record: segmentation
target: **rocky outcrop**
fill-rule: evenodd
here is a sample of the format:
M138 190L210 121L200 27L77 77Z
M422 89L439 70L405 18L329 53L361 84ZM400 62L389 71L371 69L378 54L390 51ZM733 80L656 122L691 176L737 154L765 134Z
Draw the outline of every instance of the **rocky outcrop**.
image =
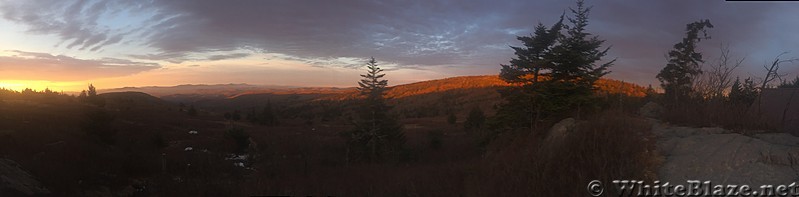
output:
M686 180L710 181L714 184L746 184L756 187L766 184L781 185L786 185L799 180L799 138L786 133L770 133L742 134L719 128L693 128L672 126L654 121L653 132L658 138L658 150L666 157L658 173L661 181L676 184L686 184Z
M0 159L0 196L33 196L46 195L50 193L50 191L42 186L34 177L20 167L21 166L12 160L4 159Z

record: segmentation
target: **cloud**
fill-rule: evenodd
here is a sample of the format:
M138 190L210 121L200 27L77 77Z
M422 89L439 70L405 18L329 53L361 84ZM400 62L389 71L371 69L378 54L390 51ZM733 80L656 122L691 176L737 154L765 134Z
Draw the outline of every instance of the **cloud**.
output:
M69 49L74 49L96 51L107 46L118 43L130 32L120 28L116 28L112 27L107 24L101 24L102 21L112 19L119 17L116 8L129 5L127 4L115 1L94 1L90 0L66 1L50 0L52 1L3 1L0 5L0 11L3 19L28 26L27 32L35 34L54 34L67 43L65 47Z
M20 51L11 51L16 54L9 56L0 56L0 78L11 80L39 80L62 81L76 81L100 78L114 77L130 75L149 70L161 68L159 64L140 62L125 59L111 58L105 58L93 60L81 59L67 56L44 53Z
M217 60L234 59L246 57L250 56L252 54L246 53L231 53L233 54L215 55L210 56L206 59L213 61Z
M443 65L467 65L477 73L498 73L498 65L506 63L514 55L509 45L520 46L515 36L529 34L538 22L551 26L568 7L574 7L574 2L554 0L534 1L459 1L453 0L431 1L378 1L356 0L342 2L293 0L263 1L227 1L205 0L183 1L136 1L126 2L95 0L76 1L22 1L4 2L0 8L3 18L28 26L31 33L58 35L64 42L63 47L85 50L98 50L120 42L154 49L145 53L128 56L136 59L165 61L176 63L191 60L217 60L246 57L244 53L220 54L215 52L248 49L264 53L283 54L320 67L327 66L357 68L356 60L374 57L379 61L397 64L396 69L409 69ZM792 10L778 3L732 3L720 1L636 1L605 0L586 2L594 8L591 13L588 31L607 40L606 46L613 46L607 59L620 58L612 70L629 76L615 76L654 81L654 75L666 63L662 55L683 37L685 24L701 19L710 19L716 27L710 32L714 39L704 42L703 49L709 52L705 59L712 59L714 49L721 41L740 47L754 48L753 55L773 56L783 50L799 46L799 40L784 33L778 33L779 27L794 24ZM758 64L761 60L757 58L748 58Z

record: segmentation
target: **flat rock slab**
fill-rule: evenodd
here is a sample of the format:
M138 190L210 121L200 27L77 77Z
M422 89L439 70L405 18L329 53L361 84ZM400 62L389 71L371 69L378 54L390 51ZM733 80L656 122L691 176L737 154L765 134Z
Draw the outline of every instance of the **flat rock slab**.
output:
M718 128L695 128L670 126L654 120L653 132L658 138L657 147L665 160L658 173L661 181L676 184L686 184L686 180L710 181L714 184L746 184L756 187L766 184L779 185L786 185L799 180L799 138L786 133L762 133L749 136Z

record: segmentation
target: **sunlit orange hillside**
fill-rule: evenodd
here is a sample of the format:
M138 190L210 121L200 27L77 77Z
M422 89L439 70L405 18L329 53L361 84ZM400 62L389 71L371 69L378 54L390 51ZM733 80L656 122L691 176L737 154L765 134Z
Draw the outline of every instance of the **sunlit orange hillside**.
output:
M393 98L397 99L405 97L459 89L473 89L510 86L509 84L500 79L497 75L485 75L483 76L463 76L419 82L391 87L386 96L389 98ZM602 95L613 94L622 94L634 97L642 97L646 95L646 88L635 84L612 79L606 79L604 78L597 81L596 86L599 89L598 94ZM341 100L354 98L358 93L353 90L344 94L330 96L324 99Z

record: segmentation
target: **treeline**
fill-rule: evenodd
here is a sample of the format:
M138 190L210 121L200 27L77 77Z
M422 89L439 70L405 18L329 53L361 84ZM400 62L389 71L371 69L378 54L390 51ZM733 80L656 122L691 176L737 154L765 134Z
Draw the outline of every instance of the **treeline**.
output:
M696 126L719 126L736 130L771 130L775 129L774 125L769 125L752 105L760 96L763 90L771 88L788 88L799 87L799 78L789 81L784 79L786 75L779 70L783 65L798 62L798 58L782 58L786 53L781 53L772 61L763 66L765 73L762 77L743 77L733 75L735 70L744 66L744 58L736 58L731 55L729 46L721 45L720 50L720 55L708 63L699 50L698 45L701 40L710 39L708 30L714 27L709 20L701 20L686 25L686 33L682 41L675 44L673 49L668 52L668 63L659 73L657 77L664 92L657 100L665 106L663 119L672 123Z
M48 88L41 91L37 91L29 88L27 88L21 91L17 91L3 88L0 88L0 100L23 100L46 101L57 101L70 100L75 97L73 97L67 94L60 92L53 91Z

